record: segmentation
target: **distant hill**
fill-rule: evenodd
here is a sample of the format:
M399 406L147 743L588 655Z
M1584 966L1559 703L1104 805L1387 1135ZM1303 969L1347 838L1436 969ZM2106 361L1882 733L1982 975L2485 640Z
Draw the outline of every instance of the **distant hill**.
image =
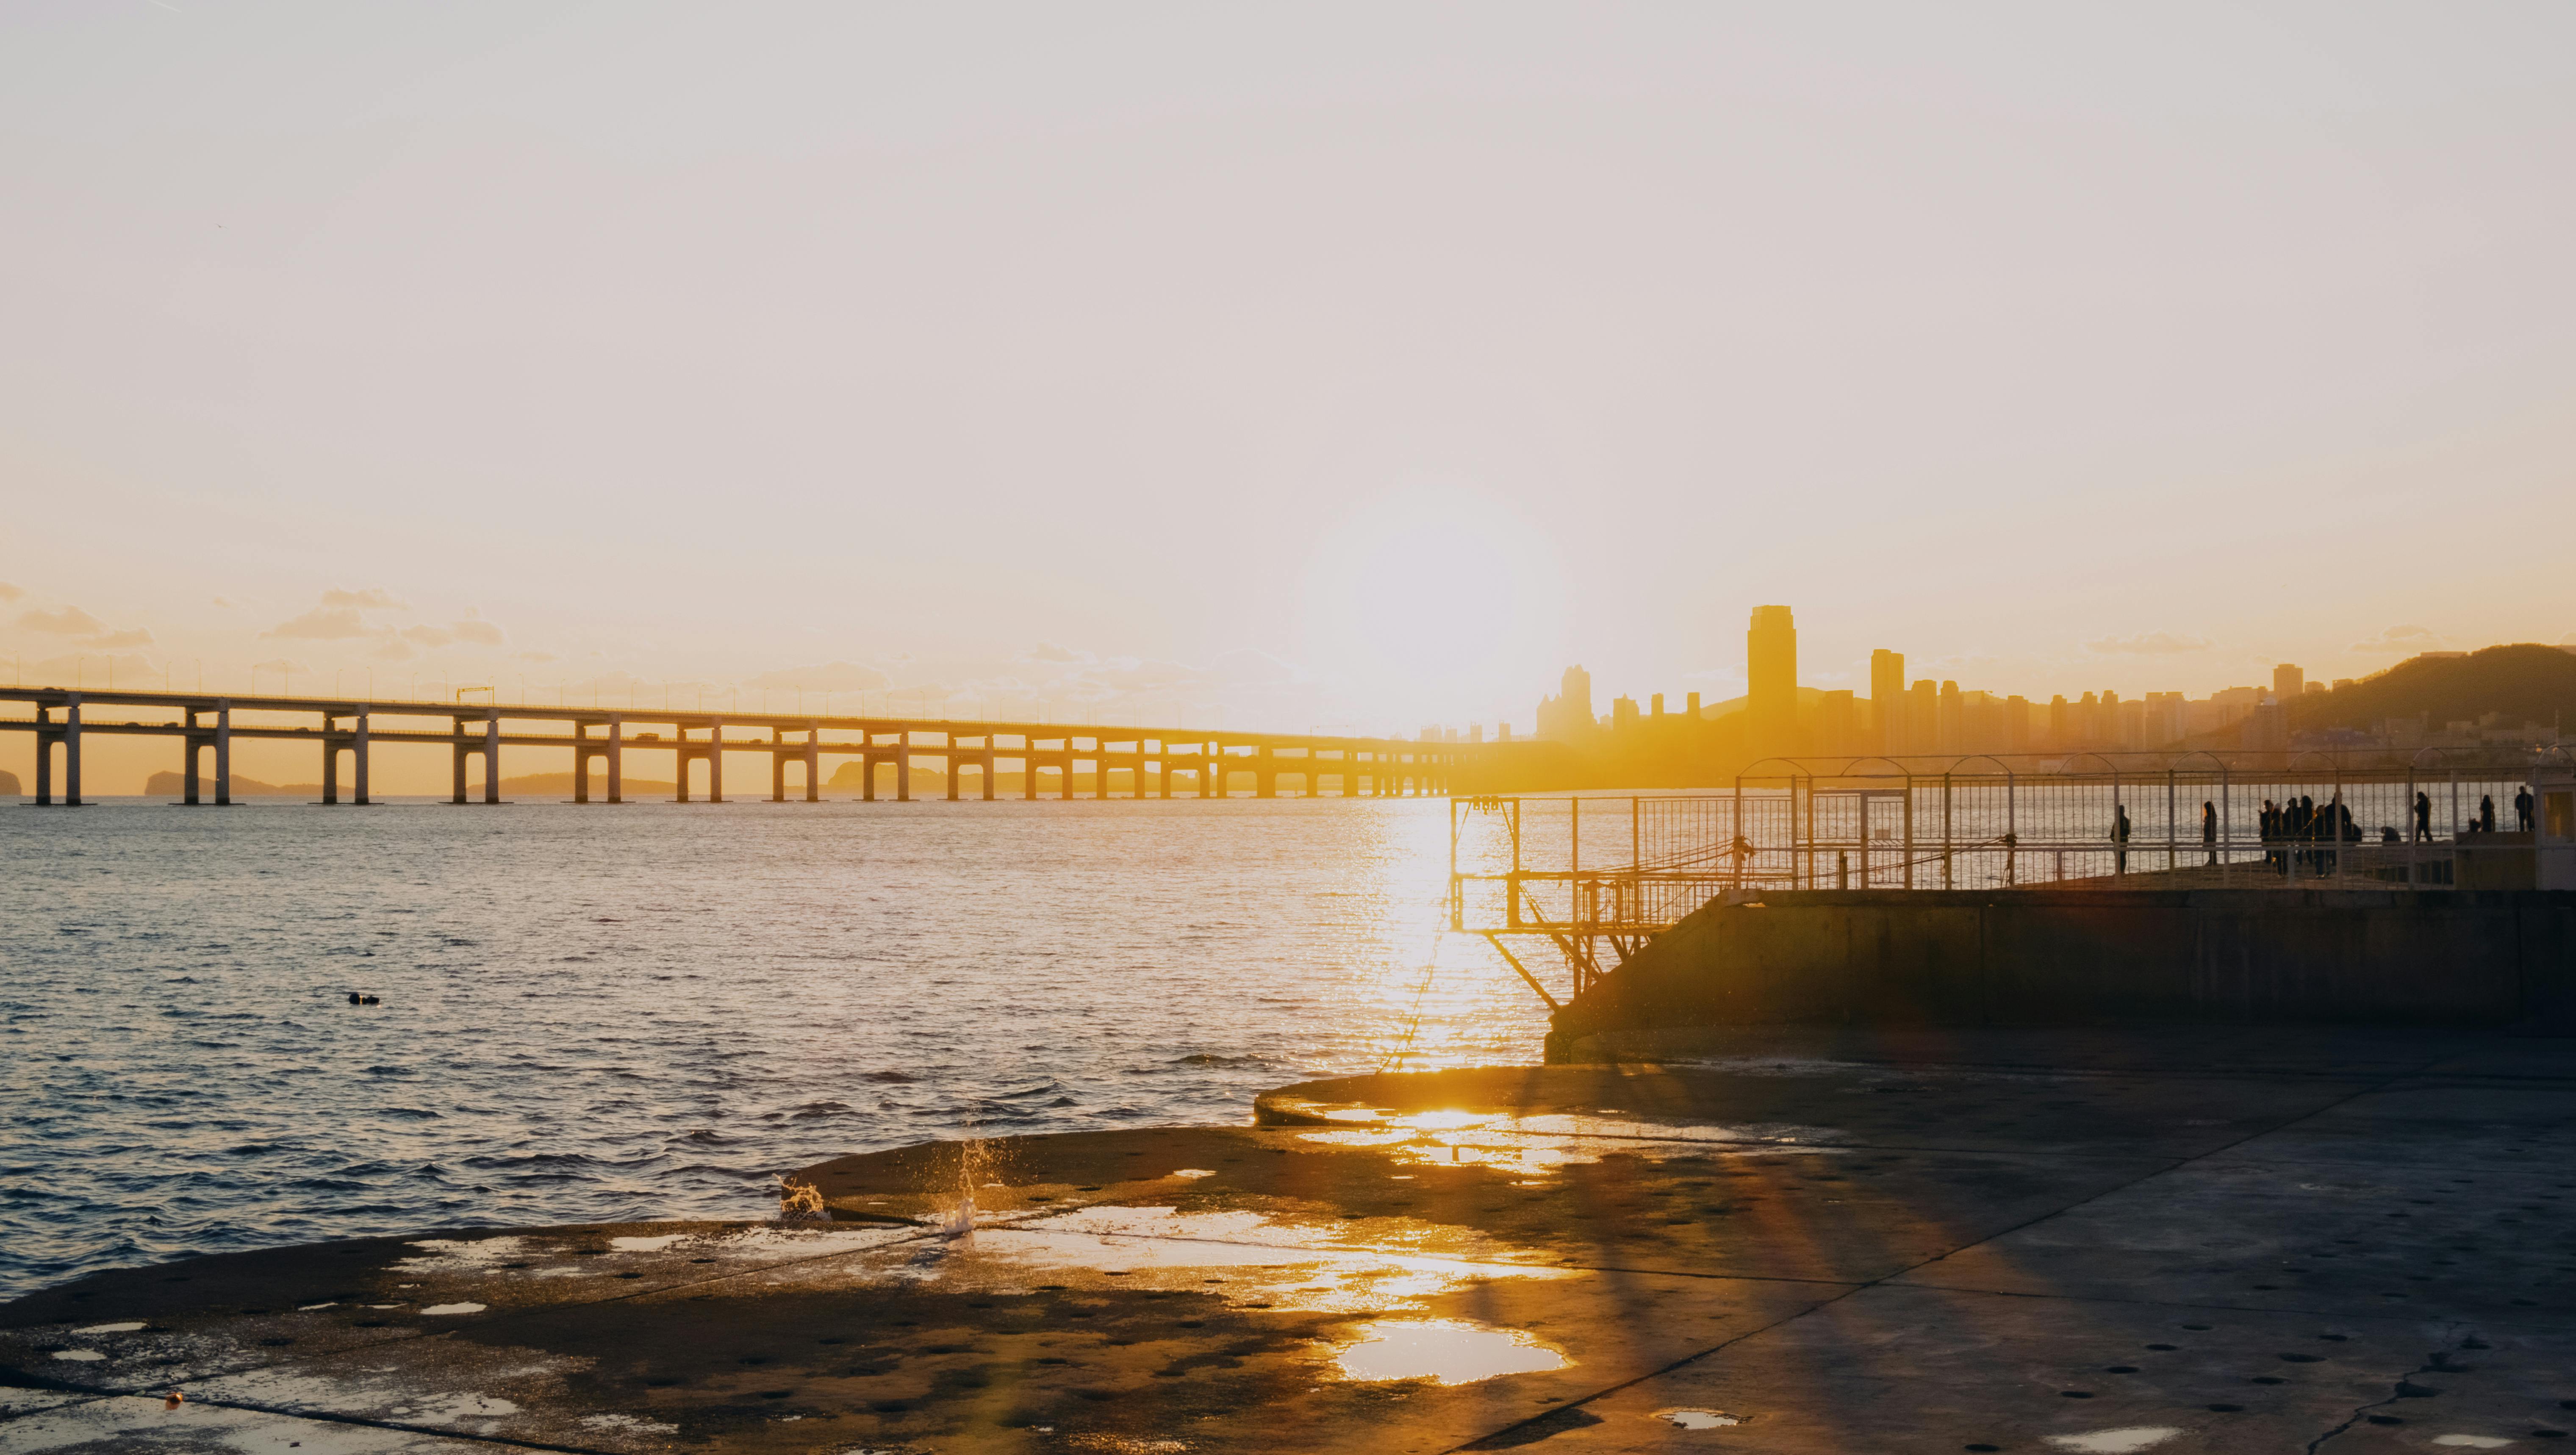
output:
M319 784L272 785L237 773L232 775L230 791L234 797L293 796L318 798L322 792ZM183 774L170 769L149 775L142 791L145 796L181 796L184 792ZM215 789L211 771L201 774L200 794L211 797Z
M24 796L19 780L14 773L0 769L0 796Z
M2552 646L2522 644L2491 647L2461 657L2413 659L2351 686L2299 698L2289 709L2293 731L2345 727L2364 729L2377 720L2415 718L2426 713L2434 731L2454 721L2473 721L2490 712L2500 714L2504 726L2559 723L2576 730L2576 654Z

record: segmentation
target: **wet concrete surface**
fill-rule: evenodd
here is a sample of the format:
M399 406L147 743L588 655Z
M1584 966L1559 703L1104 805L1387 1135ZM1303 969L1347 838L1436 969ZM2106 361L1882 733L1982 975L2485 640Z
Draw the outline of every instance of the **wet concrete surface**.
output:
M1309 1083L1262 1097L1256 1123L924 1145L806 1168L831 1222L460 1230L216 1257L98 1275L0 1307L0 1450L759 1451L2362 1451L2557 1448L2576 1415L2576 1043L2334 1032L1955 1032L1897 1036L1742 1031L1688 1061L1467 1071Z

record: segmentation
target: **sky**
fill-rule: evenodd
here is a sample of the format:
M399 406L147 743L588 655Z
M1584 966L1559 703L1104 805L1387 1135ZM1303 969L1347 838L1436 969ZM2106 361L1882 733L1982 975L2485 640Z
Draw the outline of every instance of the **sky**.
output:
M2430 650L2569 636L2576 429L2576 6L2548 4L1789 5L277 5L85 0L0 9L0 643L14 681L282 690L761 704L1364 733L1531 720L1569 662L1613 694L1740 693L1750 607L1794 606L1806 685L1865 689L1871 648L1904 650L1910 672L2006 693L2208 691L2264 681L2281 660L2330 680Z

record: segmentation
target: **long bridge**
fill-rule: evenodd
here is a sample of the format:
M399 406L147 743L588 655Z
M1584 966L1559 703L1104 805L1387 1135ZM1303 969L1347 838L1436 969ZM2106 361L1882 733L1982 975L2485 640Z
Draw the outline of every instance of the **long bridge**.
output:
M895 800L910 801L916 760L941 760L949 799L959 799L962 769L980 772L982 799L994 799L1000 763L1019 764L1024 798L1037 799L1041 769L1057 770L1060 797L1073 798L1077 766L1092 766L1095 797L1108 798L1111 769L1131 770L1134 797L1173 797L1176 778L1188 782L1183 796L1224 797L1246 776L1258 798L1275 797L1281 778L1296 779L1304 797L1321 795L1323 779L1334 778L1340 796L1445 795L1462 745L1383 738L1022 722L499 704L16 687L0 689L0 703L27 703L28 716L0 716L0 730L35 733L34 801L39 805L82 804L81 747L86 734L161 736L182 740L184 803L201 804L210 757L213 804L232 802L232 746L235 738L298 742L319 749L323 804L369 804L371 748L382 743L445 745L453 755L453 803L468 803L468 759L482 757L482 802L500 803L502 748L552 748L570 754L576 803L623 802L628 753L674 753L677 801L691 801L691 765L706 763L706 801L723 802L727 755L768 754L771 801L787 801L791 766L800 770L803 800L818 801L825 757L860 761L865 799L876 799L879 766L892 765ZM603 769L603 797L591 795L593 764ZM343 758L349 760L348 795L341 792Z

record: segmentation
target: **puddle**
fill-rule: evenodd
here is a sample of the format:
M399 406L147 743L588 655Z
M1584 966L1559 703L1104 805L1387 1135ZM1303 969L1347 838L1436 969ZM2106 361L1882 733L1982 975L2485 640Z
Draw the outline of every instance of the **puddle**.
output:
M140 1331L146 1327L145 1323L140 1321L108 1323L83 1327L72 1331L78 1334L118 1333Z
M679 1433L679 1426L632 1415L615 1413L602 1413L583 1417L579 1422L585 1428L615 1433L641 1436L670 1435Z
M619 1251L651 1253L663 1251L684 1239L689 1235L676 1233L656 1236L628 1236L614 1237L609 1240L611 1248Z
M2489 1449L2503 1448L2514 1443L2511 1439L2458 1433L2437 1436L2430 1442L2437 1446L2458 1448Z
M2080 1434L2046 1437L2046 1443L2059 1450L2074 1452L2078 1455L2125 1455L2150 1449L2182 1433L2178 1427L2141 1426L2108 1429Z
M1743 1423L1740 1417L1713 1410L1689 1408L1658 1410L1650 1417L1684 1429L1699 1430L1729 1427Z
M1252 1212L1181 1213L1169 1208L1111 1206L1074 1210L1039 1223L980 1228L970 1255L950 1252L911 1264L910 1275L933 1279L964 1270L975 1260L996 1260L1035 1269L1076 1268L1151 1280L1156 1273L1223 1268L1276 1270L1275 1276L1232 1279L1219 1291L1228 1302L1336 1312L1378 1312L1419 1306L1419 1301L1471 1284L1504 1278L1560 1279L1586 1276L1575 1270L1510 1261L1530 1255L1430 1228L1408 1235L1353 1244L1339 1229L1279 1222Z
M1455 1320L1380 1321L1360 1325L1362 1340L1339 1349L1336 1357L1345 1378L1364 1381L1430 1378L1447 1385L1471 1383L1508 1374L1554 1371L1571 1363L1560 1352L1535 1343L1519 1332Z
M59 1350L52 1353L51 1358L59 1361L86 1362L103 1360L106 1356L99 1351L74 1349L72 1350Z
M503 1262L517 1260L525 1256L525 1240L515 1234L474 1240L429 1239L411 1241L405 1246L427 1250L422 1254L403 1259L392 1265L396 1271L411 1274L450 1273L487 1270Z
M1174 1171L1170 1176L1185 1179L1197 1179L1209 1177L1216 1175L1212 1169L1185 1168Z
M421 1314L437 1316L470 1314L485 1311L487 1305L471 1302L459 1302L427 1306L421 1310Z
M1569 1166L1597 1163L1609 1155L1656 1157L1661 1147L1716 1145L1731 1150L1838 1156L1842 1149L1819 1145L1812 1139L1830 1135L1821 1129L1801 1128L1804 1138L1774 1137L1699 1136L1694 1132L1730 1129L1675 1127L1662 1136L1532 1131L1518 1127L1484 1126L1455 1131L1424 1132L1404 1127L1300 1132L1300 1140L1323 1145L1380 1149L1399 1165L1478 1166L1523 1177L1545 1177ZM1573 1119L1529 1118L1525 1122L1548 1122Z

